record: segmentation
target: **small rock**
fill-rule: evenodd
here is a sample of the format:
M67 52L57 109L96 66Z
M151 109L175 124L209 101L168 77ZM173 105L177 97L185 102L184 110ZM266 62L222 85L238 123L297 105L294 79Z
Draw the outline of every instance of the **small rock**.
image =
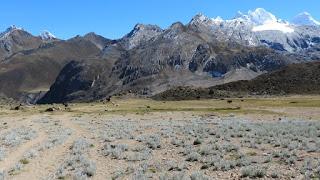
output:
M52 112L56 110L55 108L51 107L47 109L46 108L45 112Z
M21 110L22 108L22 104L20 104L20 105L13 108L10 109L12 110Z

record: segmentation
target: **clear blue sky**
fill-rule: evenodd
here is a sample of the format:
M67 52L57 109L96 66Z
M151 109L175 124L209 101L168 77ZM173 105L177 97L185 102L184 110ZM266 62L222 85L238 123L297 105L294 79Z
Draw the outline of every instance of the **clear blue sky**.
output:
M232 18L238 10L243 12L260 7L264 8L280 18L288 20L300 12L307 11L313 15L315 19L320 19L320 0L6 0L1 2L0 19L0 31L4 31L9 26L13 24L17 25L34 34L38 34L43 30L48 30L60 38L66 39L79 34L82 35L88 32L95 32L111 39L119 38L130 31L136 23L143 23L156 24L163 28L170 26L173 22L180 21L186 24L196 14L200 12L210 17L220 16L224 18Z

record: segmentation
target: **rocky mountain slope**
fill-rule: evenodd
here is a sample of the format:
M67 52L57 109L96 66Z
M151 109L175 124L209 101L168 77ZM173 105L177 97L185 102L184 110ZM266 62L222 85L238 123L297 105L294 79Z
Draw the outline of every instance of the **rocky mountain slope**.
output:
M47 103L66 101L89 101L104 98L110 95L123 92L131 92L146 95L150 95L178 85L190 85L206 87L231 81L245 79L250 79L258 75L284 66L297 60L287 58L271 49L263 47L247 47L234 43L221 42L210 36L204 33L199 33L188 25L184 25L180 23L175 23L160 35L147 41L142 43L134 48L128 50L119 43L104 49L109 52L102 56L106 59L113 60L112 69L108 68L102 71L94 65L88 69L98 69L95 71L78 71L74 74L72 67L76 69L87 69L90 63L79 64L75 66L66 66L68 70L60 73L57 80L53 85L48 93L38 102ZM86 88L73 86L75 84L82 84L82 80L74 83L69 80L84 79L87 77L92 77L90 83L86 82ZM72 89L72 93L68 94L64 93L66 89ZM103 67L104 61L100 61L100 67ZM64 97L58 97L57 94L64 94ZM72 82L67 84L64 82Z
M83 36L84 39L89 41L93 43L101 50L102 50L106 47L110 45L115 43L117 41L115 41L108 39L105 38L101 36L94 33L94 32L90 32L92 33L89 33Z
M188 99L211 98L236 97L242 96L263 95L273 95L306 94L320 94L320 62L309 62L311 63L293 64L288 66L272 72L261 75L256 78L252 80L246 80L228 83L207 88L180 87L169 90L153 96L154 99L161 100L183 100Z
M261 95L268 94L274 95L291 94L320 94L320 62L314 62L312 63L308 63L296 64L290 65L286 67L271 73L264 74L252 80L248 81L242 81L224 84L225 85L216 86L215 89L221 90L247 92L251 94L257 94Z
M241 13L232 20L224 20L220 18L210 19L203 15L196 15L186 26L178 22L173 24L167 29L163 30L156 26L137 24L130 33L106 47L101 58L108 59L107 61L112 68L100 69L105 65L105 61L98 61L101 65L92 65L92 69L98 69L94 71L87 71L89 63L78 63L75 69L85 69L74 74L73 66L68 66L68 71L61 72L56 81L40 103L47 103L67 101L90 101L104 98L114 94L130 92L145 95L151 95L164 91L173 87L190 85L196 87L207 87L239 80L249 80L261 74L275 70L292 63L302 62L306 60L318 59L319 53L318 49L319 43L317 39L320 35L319 27L311 25L295 24L280 20L270 13L261 8L246 14ZM73 86L78 83L85 86ZM64 93L67 88L69 93Z
M42 43L34 49L21 51L12 55L4 61L0 62L0 92L7 96L18 100L22 98L22 100L29 99L33 99L33 96L41 95L41 91L47 91L52 83L54 82L61 69L69 62L73 60L77 61L83 59L96 56L101 52L97 46L91 42L80 37L64 41L52 41L46 43ZM31 35L30 36L34 39L39 39Z
M43 96L46 91L51 88L39 102L44 103L70 101L90 101L105 98L114 94L131 92L143 95L153 95L174 87L181 86L207 87L239 80L250 80L264 73L278 69L293 63L298 63L320 59L320 27L312 16L306 13L298 15L290 22L282 20L261 8L259 8L246 14L239 12L232 20L224 20L220 18L209 18L201 14L196 15L188 24L176 22L166 29L162 29L155 25L148 25L138 24L125 37L115 40L111 40L90 32L83 36L77 36L68 40L60 40L46 30L39 36L34 36L20 28L12 27L0 35L0 49L2 58L0 76L0 92L15 99L34 102Z
M21 28L19 28L15 26L11 26L5 31L1 33L0 34L0 61L2 61L8 58L12 55L20 51L34 49L39 47L42 42L42 40L40 37L36 37L25 31Z

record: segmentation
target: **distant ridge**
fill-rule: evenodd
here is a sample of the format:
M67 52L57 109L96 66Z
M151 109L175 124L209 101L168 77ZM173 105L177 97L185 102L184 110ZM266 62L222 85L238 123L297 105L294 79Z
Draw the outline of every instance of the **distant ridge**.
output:
M253 80L232 82L207 88L178 87L161 93L154 96L153 95L153 99L160 100L184 100L210 98L223 98L232 97L255 96L268 96L291 95L316 95L320 94L320 62L313 62L311 63L293 64L276 71L264 74L259 76Z

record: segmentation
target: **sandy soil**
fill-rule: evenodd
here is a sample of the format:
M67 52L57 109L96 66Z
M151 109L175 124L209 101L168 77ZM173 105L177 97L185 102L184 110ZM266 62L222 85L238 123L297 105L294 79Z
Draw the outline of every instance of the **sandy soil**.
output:
M126 144L131 148L142 145L136 139L141 135L158 134L163 131L167 132L161 136L161 148L152 150L152 155L146 163L159 162L159 168L153 163L154 169L149 167L149 171L157 171L170 161L184 162L188 168L187 173L201 171L199 162L185 162L185 157L177 155L179 151L172 146L169 139L163 139L165 134L174 133L176 137L182 137L184 133L165 131L167 126L180 127L185 126L184 122L208 123L208 127L215 126L213 122L231 118L243 119L255 122L264 121L280 121L284 119L290 119L319 120L320 114L319 104L314 105L298 106L274 106L267 103L251 106L252 103L242 104L235 99L232 105L224 104L231 107L241 106L241 111L229 109L223 110L211 110L213 104L208 103L198 104L188 102L193 109L178 110L174 109L163 109L163 104L159 106L150 101L146 101L135 103L120 99L111 104L92 104L70 105L70 109L65 110L61 105L53 105L62 109L54 112L43 112L48 106L27 107L23 110L16 111L10 110L5 105L0 111L0 136L10 132L15 128L24 127L29 127L37 133L36 137L26 138L15 146L5 145L4 140L0 138L0 145L6 149L5 157L0 162L0 173L4 172L4 176L0 178L9 179L72 179L77 169L66 169L62 176L57 176L57 171L65 164L67 159L73 155L72 148L76 140L83 139L91 145L80 152L82 156L95 164L95 173L86 177L93 179L133 179L133 175L124 173L120 176L116 176L117 172L121 172L130 166L134 169L140 167L140 162L129 162L125 159L110 157L104 153L107 143ZM240 179L240 168L226 172L202 171L212 179ZM118 131L124 131L121 138L116 138L109 141L104 133L108 132L111 138L111 133L118 135ZM166 107L180 107L186 106L186 102L179 102L173 105L169 103ZM286 166L288 173L280 175L285 178L292 178L287 175L298 169L290 170L290 166ZM318 151L307 155L312 157L320 155ZM26 156L31 149L35 152L33 156ZM263 150L258 150L254 153L263 154ZM132 105L133 109L128 109L127 103ZM150 178L154 179L155 175L150 174ZM203 111L196 108L208 108ZM222 102L214 102L216 106ZM130 134L133 138L125 137ZM119 119L120 124L115 125ZM19 163L21 167L15 168ZM267 174L266 179L271 177ZM110 132L108 128L113 128Z

